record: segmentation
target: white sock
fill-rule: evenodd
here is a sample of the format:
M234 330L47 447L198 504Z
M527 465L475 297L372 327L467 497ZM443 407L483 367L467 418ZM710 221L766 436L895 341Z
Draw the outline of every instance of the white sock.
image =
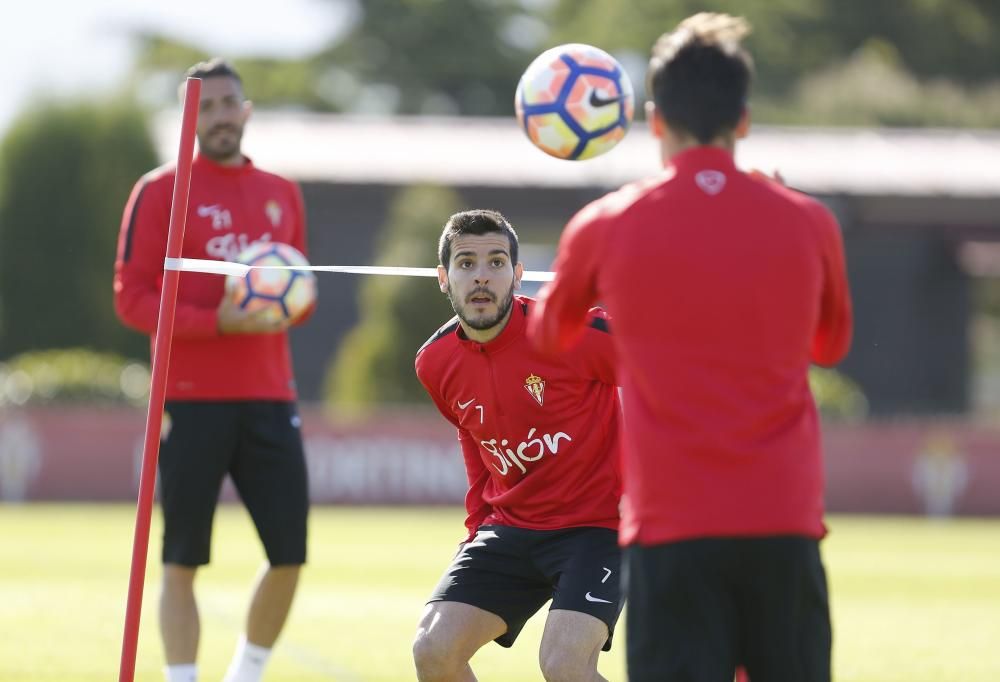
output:
M189 664L165 665L164 672L166 682L197 682L197 665L193 663Z
M248 642L245 635L241 635L231 663L224 678L223 682L260 682L266 664L271 653L271 649Z

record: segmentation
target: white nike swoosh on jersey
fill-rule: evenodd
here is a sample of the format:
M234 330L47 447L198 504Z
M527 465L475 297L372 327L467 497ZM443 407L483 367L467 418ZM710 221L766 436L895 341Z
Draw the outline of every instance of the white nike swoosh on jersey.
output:
M613 603L612 601L599 598L592 596L590 592L585 594L585 598L587 601L594 602L605 603L609 604Z
M473 401L474 403L475 398L472 398L464 403L460 402L457 401L457 406L458 404L459 409L464 409L468 407Z

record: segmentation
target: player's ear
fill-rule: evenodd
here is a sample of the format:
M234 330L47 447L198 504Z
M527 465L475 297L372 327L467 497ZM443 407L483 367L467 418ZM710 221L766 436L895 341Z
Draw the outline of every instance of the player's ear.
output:
M242 119L244 123L249 119L253 111L253 103L249 100L244 100L242 107Z
M750 112L749 105L745 105L735 128L735 135L736 139L742 139L747 137L750 129Z
M653 101L646 101L645 106L646 118L650 131L655 138L660 139L664 136L664 129L665 125L657 107Z
M448 292L448 279L447 270L443 266L439 265L437 267L437 274L439 285L440 290L443 294Z
M523 263L519 262L514 266L514 275L513 284L514 288L519 290L521 287L521 279L523 275L524 270Z

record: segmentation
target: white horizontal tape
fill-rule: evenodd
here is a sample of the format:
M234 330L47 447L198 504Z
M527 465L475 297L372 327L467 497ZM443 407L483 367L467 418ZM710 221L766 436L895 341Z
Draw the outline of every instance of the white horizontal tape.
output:
M389 266L323 266L319 265L299 266L252 266L233 262L203 259L185 258L164 258L164 270L240 276L245 276L251 269L268 270L288 270L398 276L437 277L437 268ZM548 282L553 279L554 273L545 271L524 271L522 281Z

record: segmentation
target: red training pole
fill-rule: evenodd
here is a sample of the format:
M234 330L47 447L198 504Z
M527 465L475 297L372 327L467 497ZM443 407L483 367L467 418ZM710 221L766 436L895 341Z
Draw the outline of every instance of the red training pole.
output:
M151 386L146 422L128 594L119 677L119 682L133 682L150 528L168 365L173 332L179 271L170 268L164 272L159 311L153 350ZM202 80L189 77L186 82L180 140L170 214L166 251L167 258L180 258L185 228L190 186L194 143Z

